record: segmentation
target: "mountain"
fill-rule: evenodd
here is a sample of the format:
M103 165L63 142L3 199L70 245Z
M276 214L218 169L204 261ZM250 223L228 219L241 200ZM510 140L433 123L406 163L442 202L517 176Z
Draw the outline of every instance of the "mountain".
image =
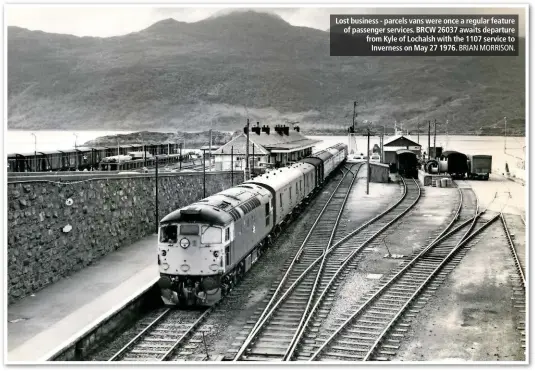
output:
M525 64L524 47L517 57L330 57L329 32L309 28L292 26L276 15L242 10L192 23L179 22L173 19L162 20L141 31L122 36L103 38L54 34L8 26L8 128L12 129L141 130L159 128L186 131L206 130L210 127L230 131L243 128L246 117L269 124L299 121L303 131L341 130L352 122L353 101L357 99L357 126L365 120L392 127L395 120L403 123L405 128L415 129L418 122L437 119L440 124L437 131L442 132L447 119L449 133L471 133L501 130L504 115L508 117L508 134L523 133L525 125Z

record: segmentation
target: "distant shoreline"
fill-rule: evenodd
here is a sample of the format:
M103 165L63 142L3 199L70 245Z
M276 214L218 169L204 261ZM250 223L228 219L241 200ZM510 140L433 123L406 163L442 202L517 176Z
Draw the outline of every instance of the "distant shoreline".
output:
M132 131L124 130L100 129L74 130L62 130L40 129L9 129L8 127L7 133L16 131L23 132L55 132L53 131L68 132L73 131L74 133L79 132L116 132L122 135L129 135L141 133L152 133L165 134L178 133L172 129L163 129L160 131L152 131L148 132L145 130ZM504 133L491 133L487 134L471 133L443 133L437 132L436 136L458 136L497 137L504 137ZM348 133L344 131L335 132L309 131L302 130L301 133L306 136L346 136ZM526 137L525 133L521 134L517 133L508 133L506 137ZM237 131L225 130L213 130L213 133L222 133L231 134ZM208 130L200 130L198 131L180 131L180 133L186 133L191 134L202 133ZM385 136L394 136L394 133L390 133L386 132ZM367 134L361 133L354 133L358 136L364 136ZM420 136L424 137L428 135L427 133L422 133L421 131ZM418 134L407 134L411 136L415 136ZM431 133L432 138L435 133ZM376 137L380 135L370 135Z

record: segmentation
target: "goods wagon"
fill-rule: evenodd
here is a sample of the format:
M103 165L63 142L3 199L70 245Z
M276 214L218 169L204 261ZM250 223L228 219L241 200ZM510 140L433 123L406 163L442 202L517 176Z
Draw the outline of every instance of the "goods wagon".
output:
M479 179L488 180L491 172L492 166L492 155L468 155L468 179Z

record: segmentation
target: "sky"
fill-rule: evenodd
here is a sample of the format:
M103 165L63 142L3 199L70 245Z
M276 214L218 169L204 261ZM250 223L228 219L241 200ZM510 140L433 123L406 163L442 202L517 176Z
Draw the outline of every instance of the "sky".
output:
M129 5L121 6L86 5L72 6L66 4L53 6L35 5L11 5L5 4L5 18L7 26L17 26L33 30L39 30L47 32L69 34L80 36L93 36L104 37L117 36L139 31L163 19L173 18L179 21L194 22L219 14L223 14L237 9L242 10L246 8L228 6L222 8L219 4L215 7L200 6L186 7L182 5L175 7L166 6L162 7ZM519 14L520 36L524 36L525 10L521 8L469 8L463 7L441 8L412 8L390 7L386 8L370 7L361 8L308 6L294 7L284 7L271 5L267 7L247 8L259 11L267 11L277 14L289 23L295 26L303 26L325 30L329 28L329 14L336 14L443 14Z

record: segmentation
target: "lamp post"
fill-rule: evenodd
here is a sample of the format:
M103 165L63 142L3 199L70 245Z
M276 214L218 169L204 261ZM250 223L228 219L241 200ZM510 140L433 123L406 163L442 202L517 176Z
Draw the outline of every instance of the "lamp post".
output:
M73 133L73 134L75 137L75 150L77 147L77 137L78 137L76 133Z
M36 148L36 135L33 133L30 134L34 136L34 170L37 171L37 165Z

